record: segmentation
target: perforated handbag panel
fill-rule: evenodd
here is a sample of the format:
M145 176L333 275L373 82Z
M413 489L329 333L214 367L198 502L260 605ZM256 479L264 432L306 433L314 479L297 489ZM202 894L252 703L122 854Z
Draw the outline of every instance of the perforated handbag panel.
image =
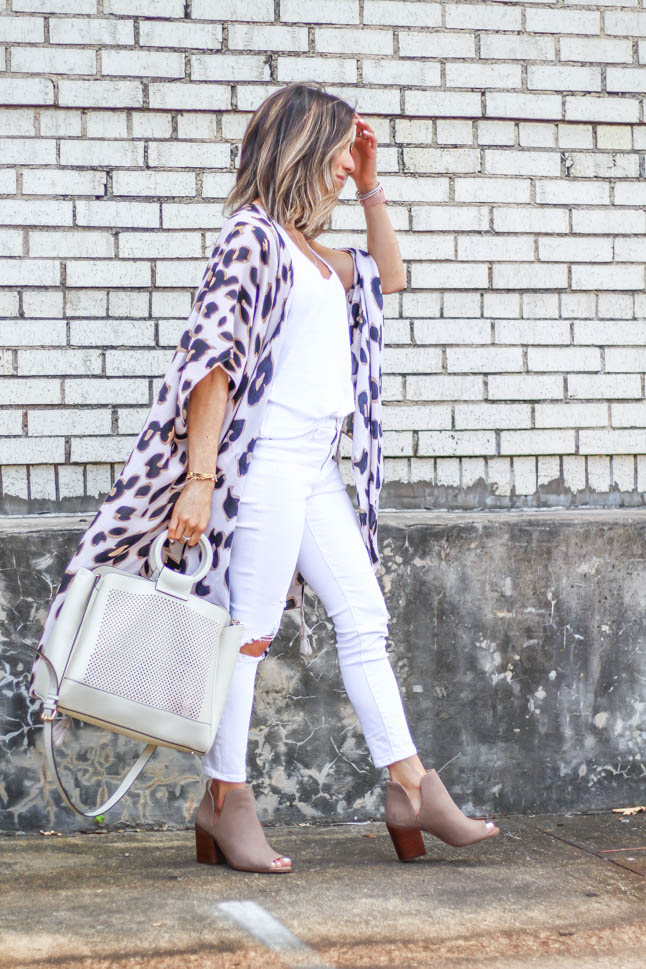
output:
M191 610L184 601L167 596L143 596L112 588L107 595L104 614L83 681L87 685L150 706L196 720L200 718L212 655L218 641L221 627L218 622Z

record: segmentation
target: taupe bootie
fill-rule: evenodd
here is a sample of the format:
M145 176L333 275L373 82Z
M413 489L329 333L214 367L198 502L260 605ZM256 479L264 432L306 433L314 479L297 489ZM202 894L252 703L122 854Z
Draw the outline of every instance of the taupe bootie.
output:
M405 861L426 854L421 831L429 833L450 845L457 847L467 846L497 835L500 829L491 822L468 818L455 803L435 770L430 770L422 777L420 789L421 793L421 808L419 814L415 814L406 790L398 783L386 780L386 795L385 818L389 833L400 860Z
M196 857L198 862L209 864L225 863L237 870L260 873L283 873L291 871L291 867L279 867L272 863L283 857L268 844L256 813L253 795L250 787L229 789L225 795L221 810L217 813L209 781L198 809L195 823Z

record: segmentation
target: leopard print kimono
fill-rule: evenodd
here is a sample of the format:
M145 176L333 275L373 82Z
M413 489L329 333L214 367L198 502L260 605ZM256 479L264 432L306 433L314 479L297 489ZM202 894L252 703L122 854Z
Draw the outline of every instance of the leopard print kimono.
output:
M187 403L191 389L219 363L229 376L229 392L220 439L211 517L206 532L213 551L212 567L193 592L229 610L229 562L242 482L248 472L276 365L293 277L292 258L273 221L253 202L241 208L226 220L217 238L183 334L140 435L111 490L84 535L66 569L44 625L40 648L44 648L61 607L70 581L78 567L92 569L104 563L149 576L148 552L157 534L168 525L172 510L185 482L188 458L187 435ZM354 283L347 297L355 410L344 422L344 430L352 439L352 460L362 536L374 570L378 567L377 534L378 497L382 479L381 370L383 303L377 265L366 251L349 248L354 262ZM285 608L303 607L303 577L295 570ZM196 570L200 548L184 546L178 566L181 572ZM301 650L310 652L302 640Z

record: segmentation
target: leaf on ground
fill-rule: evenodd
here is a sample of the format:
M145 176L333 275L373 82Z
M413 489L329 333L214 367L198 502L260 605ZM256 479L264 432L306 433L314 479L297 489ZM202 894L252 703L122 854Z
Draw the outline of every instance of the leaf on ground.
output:
M62 833L55 830L44 830L40 829L39 833L43 836L62 836Z
M612 809L613 813L617 813L626 816L630 816L635 815L642 812L646 812L646 806L642 805L643 806L639 806L620 808Z
M375 839L377 837L376 834L372 833L363 833L361 836L365 838L371 839Z

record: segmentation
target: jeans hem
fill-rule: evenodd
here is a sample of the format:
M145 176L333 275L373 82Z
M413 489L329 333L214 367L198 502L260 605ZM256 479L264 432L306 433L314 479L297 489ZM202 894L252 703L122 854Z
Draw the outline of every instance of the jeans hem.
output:
M202 770L202 774L210 779L214 779L230 783L246 783L246 774L242 776L237 775L235 776L223 776L220 774L211 773L203 768Z
M412 747L404 749L404 752L393 751L392 755L392 759L387 759L382 762L382 758L375 759L373 756L373 763L376 769L382 769L391 765L399 761L415 755L418 753L417 748L413 745Z

